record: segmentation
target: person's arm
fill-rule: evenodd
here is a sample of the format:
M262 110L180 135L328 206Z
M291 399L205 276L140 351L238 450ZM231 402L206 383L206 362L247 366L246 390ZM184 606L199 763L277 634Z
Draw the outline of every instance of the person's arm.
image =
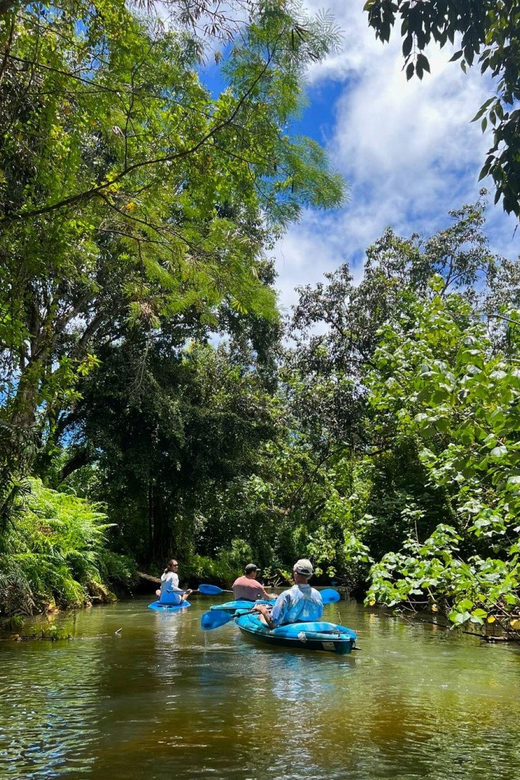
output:
M284 612L286 597L286 593L282 593L278 597L271 611L270 608L265 605L259 604L255 605L254 609L262 614L268 627L272 629L277 627L281 620L281 616Z
M270 611L266 605L261 604L257 604L253 607L253 611L257 611L261 614L269 628L272 629L276 627L276 623L273 622Z
M262 590L263 596L261 596L265 599L271 599L276 598L276 595L274 594L270 594L264 589L266 588L262 586Z
M194 589L182 589L182 588L169 584L171 585L167 588L167 592L186 594L188 595L192 593Z

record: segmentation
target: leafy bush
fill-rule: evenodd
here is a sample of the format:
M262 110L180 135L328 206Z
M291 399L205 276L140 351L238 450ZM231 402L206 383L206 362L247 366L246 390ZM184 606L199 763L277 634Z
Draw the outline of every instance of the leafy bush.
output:
M239 576L243 573L244 566L252 560L252 551L250 546L242 540L234 539L230 549L222 549L215 558L197 555L192 557L187 566L183 566L183 573L191 580L200 582L207 581L213 583L217 582L227 587Z
M503 312L501 319L508 322L507 352L496 348L487 336L485 325L460 296L434 296L430 303L415 303L408 318L404 313L399 326L386 329L380 348L376 351L370 385L370 404L394 454L404 441L414 441L418 459L424 469L429 493L437 493L439 514L444 513L447 522L439 524L422 543L421 527L427 505L419 499L408 513L409 535L400 552L389 552L373 569L368 601L396 605L404 603L428 605L445 614L454 625L500 621L507 627L517 620L520 609L519 553L520 549L520 445L519 434L520 372L518 368L520 318L517 311ZM435 277L431 282L434 291L441 282Z
M128 579L132 572L128 561L105 550L107 524L105 514L96 506L81 498L45 488L39 480L29 479L31 493L18 500L15 511L0 538L0 611L5 614L22 613L30 614L54 606L66 608L82 606L93 599L104 600L113 598L105 584L112 579Z

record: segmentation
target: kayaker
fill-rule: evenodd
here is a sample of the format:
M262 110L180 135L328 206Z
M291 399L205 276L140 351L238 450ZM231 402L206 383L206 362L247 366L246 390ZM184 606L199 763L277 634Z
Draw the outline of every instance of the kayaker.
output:
M280 625L291 623L317 621L321 619L323 611L323 602L319 592L307 583L313 574L313 565L308 559L300 559L294 564L293 571L294 585L279 595L271 612L265 605L257 604L252 608L260 613L269 628L274 628Z
M186 600L192 592L191 588L185 591L179 588L179 581L178 572L179 564L175 559L171 559L168 563L161 577L161 584L160 589L157 594L161 603L166 603L174 605L179 604Z
M245 567L244 574L234 581L232 588L235 600L245 600L253 602L259 599L267 599L276 598L266 592L262 584L257 581L258 567L253 563L248 563Z

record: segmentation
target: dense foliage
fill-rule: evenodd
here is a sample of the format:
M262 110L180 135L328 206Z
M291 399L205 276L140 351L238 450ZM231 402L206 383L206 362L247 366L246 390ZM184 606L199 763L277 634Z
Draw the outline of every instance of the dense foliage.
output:
M274 294L261 280L258 266L262 251L304 204L328 206L342 202L342 181L329 171L324 151L309 139L290 139L283 129L301 104L301 71L307 61L321 57L328 50L327 25L311 20L294 36L295 18L278 3L259 4L245 31L220 67L230 86L214 99L196 76L201 50L186 34L164 30L157 20L141 20L127 11L123 3L109 2L17 7L0 23L4 54L0 84L0 223L2 358L3 421L16 430L9 459L18 456L17 440L52 437L62 409L74 404L76 380L97 365L93 339L118 340L127 321L147 331L159 328L163 317L218 326L217 309L221 305L274 318Z
M105 583L124 584L135 574L135 566L131 560L113 554L106 549L106 532L109 527L106 516L99 508L80 498L43 487L40 481L30 479L27 483L25 495L16 501L9 525L2 533L0 551L0 602L3 612L21 612L30 615L33 611L58 607L82 606L93 601L106 601L114 598Z
M520 373L518 365L518 313L508 312L507 350L494 350L483 321L459 295L435 296L429 302L413 305L392 328L388 328L374 357L374 367L369 378L369 402L376 415L380 436L388 442L384 459L398 460L402 450L411 451L422 472L426 490L410 489L399 509L407 522L403 551L389 551L373 569L370 596L390 604L406 601L442 608L456 624L470 620L481 624L488 614L501 616L518 607L519 578L518 561L520 530L518 511L520 477L517 409L520 389ZM431 286L441 288L444 282L433 277Z
M159 561L174 554L185 560L194 555L196 543L199 551L211 556L221 547L230 546L234 538L252 538L252 518L239 522L228 517L221 492L223 487L239 481L255 467L258 447L274 432L273 403L255 372L234 364L224 349L191 346L180 354L169 351L159 339L142 356L143 344L127 344L101 351L102 369L96 371L81 385L82 397L76 408L73 423L77 444L68 446L71 459L64 465L67 472L85 462L96 465L99 494L112 506L111 518L117 521L121 549L142 559ZM135 361L140 369L139 387L133 386ZM212 514L211 523L205 516L209 510ZM76 477L71 470L72 485Z
M205 578L227 585L251 558L273 579L287 578L295 557L312 557L321 580L336 579L373 604L430 610L455 625L498 621L507 633L518 630L520 600L520 451L518 411L520 396L520 278L517 264L491 254L484 232L484 207L481 202L452 213L449 226L429 238L399 237L389 228L367 252L359 284L346 264L315 287L304 287L285 331L276 309L273 266L264 253L303 206L328 207L341 203L345 189L316 143L288 136L287 125L303 106L302 80L306 64L322 57L337 41L329 17L305 18L294 4L239 2L245 21L235 24L212 2L167 3L174 26L110 0L67 2L56 5L0 3L0 606L4 612L24 612L109 598L109 584L130 578L136 563L157 574L170 556L181 558L183 578L194 584ZM227 42L216 66L228 86L212 96L199 79L203 43L194 32L198 23ZM436 3L372 3L370 19L385 40L397 14L427 13ZM468 22L447 7L431 35L441 43ZM429 34L413 24L405 38L422 46ZM480 50L478 37L464 42L464 59ZM417 55L415 70L427 67Z
M369 580L367 602L418 609L428 607L457 624L499 620L506 630L517 627L520 590L518 559L520 526L518 522L519 447L517 414L520 357L518 335L518 266L490 254L482 230L482 204L453 213L455 224L424 242L416 238L404 241L389 231L368 253L364 280L355 288L346 267L329 277L329 284L302 290L294 322L299 345L291 357L291 399L316 468L299 494L318 511L318 536L310 531L308 551L325 565L354 584ZM316 325L325 322L329 328L316 331Z
M273 351L279 331L271 271L262 254L303 206L329 207L343 202L344 182L330 169L325 152L310 139L290 137L286 128L303 104L302 79L307 63L319 60L337 43L337 32L329 17L309 18L294 4L276 1L241 3L243 23L232 25L213 2L167 3L171 19L130 9L122 0L66 0L56 3L1 3L0 14L0 533L10 524L28 472L58 487L81 466L92 470L77 480L81 492L91 495L103 484L117 517L123 547L142 557L168 554L180 500L194 503L190 488L241 473L230 465L255 446L253 413L226 409L225 368L215 366L215 385L203 390L202 368L188 357L189 345L206 344L214 333L229 336L233 377L249 362L260 388L272 381ZM200 81L204 42L194 32L198 21L226 40L225 55L216 57L223 90L215 96ZM208 446L234 426L234 445L220 459L196 446L196 420ZM147 546L127 528L144 514L151 529ZM104 400L94 389L101 377L115 382ZM124 463L116 469L118 446ZM125 515L120 496L129 496ZM172 447L171 461L160 459ZM103 413L113 416L106 429ZM207 406L216 403L212 418ZM119 487L110 479L117 472Z

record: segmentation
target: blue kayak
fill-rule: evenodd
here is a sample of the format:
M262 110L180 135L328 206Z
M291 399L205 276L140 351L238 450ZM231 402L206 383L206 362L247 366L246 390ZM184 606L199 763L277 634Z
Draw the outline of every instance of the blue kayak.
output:
M215 611L219 610L232 613L240 609L252 609L255 604L274 605L276 599L271 599L267 600L258 600L254 602L246 600L236 600L223 603L224 604L212 605L210 608L211 611Z
M148 608L157 611L168 613L181 610L191 606L191 604L187 601L185 601L180 604L174 605L173 604L161 603L160 601L156 601L149 605L148 604Z
M243 634L270 645L310 650L326 651L341 654L350 654L355 645L356 633L347 627L323 621L293 623L284 625L271 629L255 614L245 614L236 616L235 621Z

